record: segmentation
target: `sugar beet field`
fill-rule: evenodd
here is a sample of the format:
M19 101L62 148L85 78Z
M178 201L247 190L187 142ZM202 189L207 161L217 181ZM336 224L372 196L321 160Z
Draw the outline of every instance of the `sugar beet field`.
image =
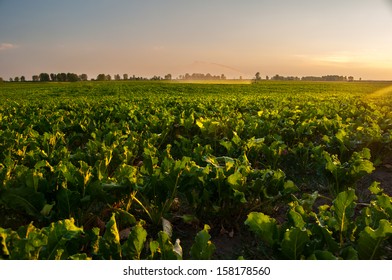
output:
M374 82L261 82L257 84L196 84L153 82L111 82L43 83L0 83L0 259L356 259L392 259L392 83Z

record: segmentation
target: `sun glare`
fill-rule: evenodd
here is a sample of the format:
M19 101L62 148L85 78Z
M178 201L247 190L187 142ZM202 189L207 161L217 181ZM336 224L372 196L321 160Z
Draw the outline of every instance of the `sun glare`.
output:
M366 96L366 98L371 99L377 99L385 97L387 95L391 95L392 93L392 86L387 86L370 94Z

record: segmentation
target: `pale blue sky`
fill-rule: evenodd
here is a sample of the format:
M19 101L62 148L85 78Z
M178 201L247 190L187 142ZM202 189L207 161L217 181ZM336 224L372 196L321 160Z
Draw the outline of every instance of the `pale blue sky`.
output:
M140 75L147 76L171 74L175 77L181 74L197 72L216 74L224 74L228 77L252 77L257 70L263 75L293 75L297 76L330 74L351 75L365 79L392 79L392 0L335 0L325 1L303 0L292 1L274 0L225 0L200 0L196 1L176 0L33 0L0 0L0 77L7 78L23 75L29 80L33 74L67 72L86 73L93 79L98 73Z

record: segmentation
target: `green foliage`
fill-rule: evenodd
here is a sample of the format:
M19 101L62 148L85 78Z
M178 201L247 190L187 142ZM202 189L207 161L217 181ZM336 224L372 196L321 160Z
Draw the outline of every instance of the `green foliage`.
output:
M143 228L143 224L141 223L136 224L131 231L127 240L122 246L122 248L123 256L130 259L140 259L146 240L147 236L147 231Z
M198 232L195 238L195 242L191 248L190 253L191 258L197 260L207 260L212 259L213 254L215 250L216 249L214 244L210 241L211 236L209 234L210 227L208 225L204 225L204 229L202 231Z
M371 260L380 258L380 252L382 242L386 240L392 236L392 226L390 221L384 220L379 220L379 226L376 230L368 226L361 232L358 241L358 253L360 258L365 259L369 259Z
M17 232L0 228L2 249L1 258L14 259L43 259L47 260L56 259L66 259L78 253L79 245L82 236L83 230L74 224L74 220L70 219L71 220L62 220L51 224L47 227L39 229L30 224L26 227L21 227Z
M290 259L294 259L295 260L300 259L306 246L309 241L309 235L306 230L302 230L299 228L295 227L288 230L284 233L283 239L281 243L281 248L284 255Z
M278 233L278 226L276 220L262 213L253 212L248 215L247 219L244 224L250 227L250 228L256 235L270 246L272 247L278 238L279 240Z
M183 257L174 250L174 246L170 240L170 239L169 235L165 232L161 230L158 234L158 239L160 258L164 260L175 260L180 259Z
M358 152L354 152L348 162L341 163L337 155L331 155L325 151L323 152L323 156L326 162L325 167L333 176L334 180L330 183L332 186L332 190L337 193L346 189L353 186L353 182L355 182L364 175L369 174L375 169L372 162L370 160L371 157L369 148L365 148Z
M272 252L278 252L276 258L384 258L389 235L385 221L389 222L392 214L391 200L377 184L371 185L372 203L368 206L357 202L353 190L358 180L372 171L391 150L391 98L387 95L379 99L371 98L371 93L390 84L384 83L340 83L276 82L253 84L229 84L221 85L127 82L114 83L103 82L26 84L6 83L0 89L0 226L6 228L0 231L2 258L41 259L175 259L183 257L175 226L169 231L167 225L181 217L190 226L198 226L199 222L222 225L226 228L241 228L237 225L248 215L247 225L255 232L263 243L266 257ZM213 249L209 244L209 230L203 229L197 239L192 259L200 249L202 258L211 258ZM290 203L286 223L280 224L271 216L300 192L302 197ZM321 194L331 197L332 204L315 209L314 204ZM373 244L370 248L358 247L359 238L362 244ZM263 216L255 211L264 211Z
M105 232L103 236L99 238L99 252L103 259L121 259L121 250L120 238L119 234L114 213L113 213L110 219L106 224L106 227Z
M172 244L171 237L167 230L168 225L163 230L158 232L156 240L148 240L148 234L144 227L145 221L139 221L129 230L129 234L122 241L119 233L115 214L114 212L106 224L104 232L102 236L98 228L94 228L89 231L85 231L81 228L77 227L72 219L61 220L41 229L35 227L31 224L21 227L16 231L0 228L0 259L42 259L46 260L57 259L55 260L64 259L79 260L96 259L105 260L114 259L118 260L123 259L129 259L133 260L148 259L179 260L183 258L181 245L179 238ZM190 254L193 259L211 259L216 247L210 240L211 236L208 233L210 227L206 224L203 229L195 236L195 243L192 245ZM149 252L146 245L149 245Z
M392 231L391 218L386 219L378 213L385 213L390 204L383 201L391 203L392 199L381 191L375 182L369 189L373 190L375 196L368 206L364 207L358 216L353 215L357 209L356 198L354 190L350 190L339 193L331 205L323 205L318 207L318 212L313 212L311 205L306 204L310 202L308 196L304 195L304 199L296 200L290 203L287 220L284 224L280 225L272 218L262 213L250 213L245 223L261 242L263 246L271 248L275 258L302 259L385 259L385 243L391 241ZM376 229L368 224L377 225ZM312 205L316 199L312 199Z
M40 219L42 215L41 211L45 206L45 198L43 194L34 190L33 188L25 187L21 188L11 188L5 190L0 193L0 200L2 204L16 211L22 210L27 214L36 218Z
M46 259L66 259L69 255L68 251L72 249L73 254L77 252L76 248L72 245L78 246L77 245L78 240L83 232L83 230L75 225L73 219L69 220L65 220L52 223L49 227L45 229L48 239L47 245L41 254Z
M340 192L334 201L332 211L334 211L338 226L338 229L340 233L340 242L342 247L344 241L343 238L343 233L347 232L350 224L350 219L352 219L354 213L355 205L354 200L356 200L355 191L353 190L349 190L341 193Z

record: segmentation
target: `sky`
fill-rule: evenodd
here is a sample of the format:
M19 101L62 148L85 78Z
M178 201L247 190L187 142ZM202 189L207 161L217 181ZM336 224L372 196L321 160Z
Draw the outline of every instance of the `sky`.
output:
M331 0L327 1L303 0L191 0L0 0L0 77L7 80L12 77L24 75L28 81L33 74L69 72L80 74L85 73L92 79L101 73L151 77L155 75L163 76L170 73L175 78L186 73L209 73L213 75L225 74L227 78L252 78L258 71L263 77L277 74L285 76L313 76L332 75L353 76L357 79L392 80L392 0Z

